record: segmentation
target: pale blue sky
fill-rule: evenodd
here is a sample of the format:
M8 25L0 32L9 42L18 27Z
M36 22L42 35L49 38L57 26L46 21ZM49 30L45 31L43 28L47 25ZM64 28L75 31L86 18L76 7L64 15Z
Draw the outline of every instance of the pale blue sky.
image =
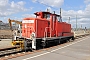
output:
M0 20L4 21L2 22L7 22L8 20L6 19L10 18L13 19L22 20L22 18L27 17L29 16L30 18L30 16L33 17L33 13L37 12L38 11L45 11L48 7L50 10L51 11L56 11L57 14L60 8L62 8L62 12L63 20L67 22L69 16L70 18L71 16L71 23L74 27L75 23L75 17L77 13L78 17L78 24L80 28L80 25L87 26L87 24L89 24L90 22L90 17L89 19L90 14L87 14L90 12L89 7L90 9L90 1L88 0L0 0ZM85 22L82 21L87 21ZM89 28L90 26L88 26Z

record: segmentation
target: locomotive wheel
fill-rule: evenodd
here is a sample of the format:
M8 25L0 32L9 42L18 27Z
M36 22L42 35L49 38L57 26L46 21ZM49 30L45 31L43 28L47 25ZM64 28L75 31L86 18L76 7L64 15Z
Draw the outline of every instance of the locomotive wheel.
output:
M67 39L66 42L71 42L71 40L69 39Z
M44 48L46 46L46 42L42 42L42 47Z
M59 40L59 45L61 42L59 38Z
M57 46L58 45L61 43L60 38L57 42Z
M72 42L74 41L74 37L72 37L69 39L71 43Z
M42 43L43 48L48 47L49 47L49 43L50 42L46 41Z
M74 42L75 39L73 35L72 39Z

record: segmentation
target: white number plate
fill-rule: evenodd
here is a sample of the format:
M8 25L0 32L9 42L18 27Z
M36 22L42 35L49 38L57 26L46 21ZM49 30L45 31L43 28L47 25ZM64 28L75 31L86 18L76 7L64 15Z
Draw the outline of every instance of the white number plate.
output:
M34 20L23 20L22 23L34 23Z

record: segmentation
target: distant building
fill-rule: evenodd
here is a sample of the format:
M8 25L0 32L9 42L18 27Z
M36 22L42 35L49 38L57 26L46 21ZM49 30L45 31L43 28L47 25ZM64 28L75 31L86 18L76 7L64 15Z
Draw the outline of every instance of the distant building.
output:
M0 22L2 22L1 19Z
M9 23L5 23L0 20L0 29L10 29ZM12 24L12 29L18 29L18 26L14 24Z
M0 29L9 29L10 28L8 23L5 23L0 20Z

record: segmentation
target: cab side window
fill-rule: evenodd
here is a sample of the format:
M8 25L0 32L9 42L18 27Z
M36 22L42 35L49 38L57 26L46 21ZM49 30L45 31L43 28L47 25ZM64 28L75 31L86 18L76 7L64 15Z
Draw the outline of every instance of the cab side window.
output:
M44 18L45 18L49 20L50 18L50 14L44 14Z
M58 22L60 22L60 17L58 15L57 18Z

